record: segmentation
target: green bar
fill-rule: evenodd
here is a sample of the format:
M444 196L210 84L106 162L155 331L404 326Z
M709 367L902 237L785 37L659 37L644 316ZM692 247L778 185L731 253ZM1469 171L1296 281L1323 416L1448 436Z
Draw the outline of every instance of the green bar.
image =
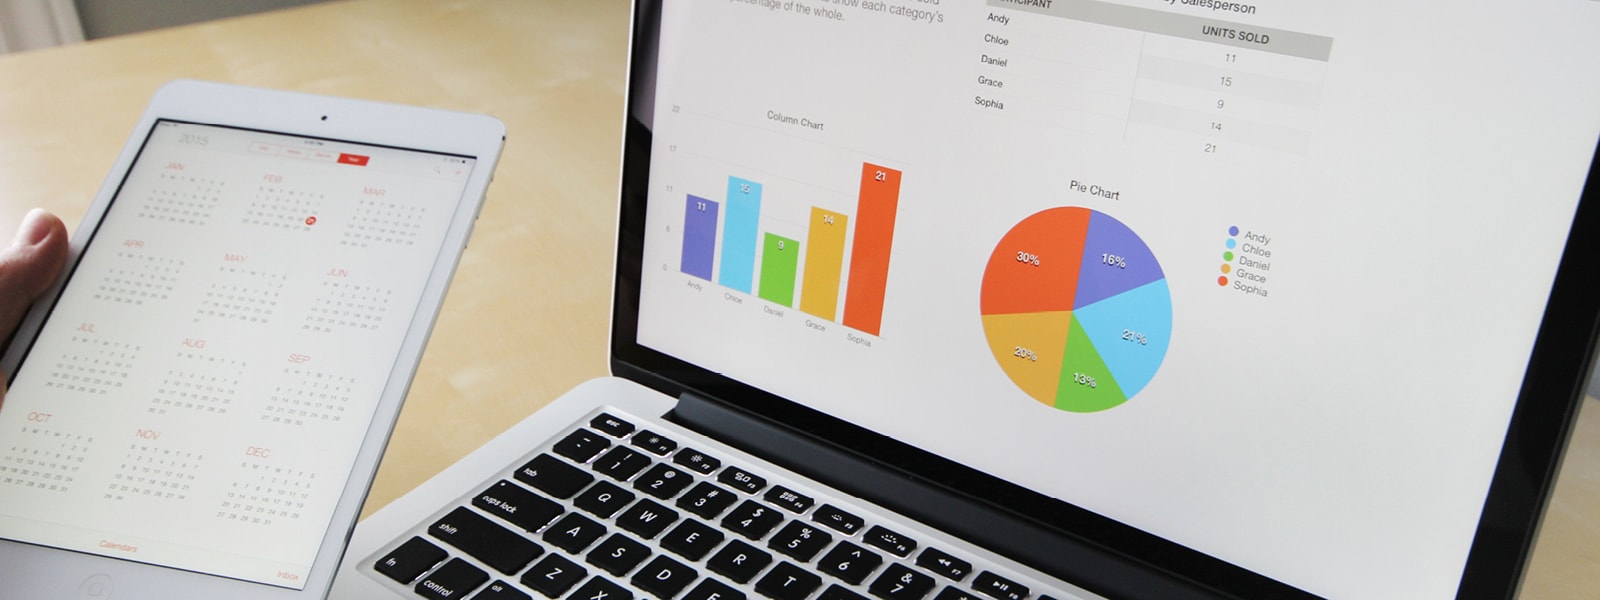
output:
M791 308L793 302L800 245L798 241L766 232L764 241L758 297Z

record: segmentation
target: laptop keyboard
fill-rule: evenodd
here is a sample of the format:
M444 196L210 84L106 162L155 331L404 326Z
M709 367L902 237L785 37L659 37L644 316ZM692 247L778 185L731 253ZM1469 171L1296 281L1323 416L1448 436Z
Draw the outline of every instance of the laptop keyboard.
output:
M584 600L628 600L644 596L667 600L810 600L1048 600L1078 598L1008 570L984 551L945 544L918 543L924 527L881 517L877 511L855 506L843 496L831 497L752 461L728 460L693 447L704 439L666 423L611 411L598 413L529 457L369 558L361 568L406 596L443 600L526 600L537 598Z

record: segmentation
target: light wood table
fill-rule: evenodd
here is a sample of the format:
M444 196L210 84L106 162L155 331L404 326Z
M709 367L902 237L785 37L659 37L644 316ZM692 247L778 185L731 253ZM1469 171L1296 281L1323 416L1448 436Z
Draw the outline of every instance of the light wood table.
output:
M74 228L151 94L169 79L193 78L495 114L511 132L488 201L453 284L366 507L370 514L578 383L605 374L609 301L629 6L624 0L455 1L446 3L412 0L340 2L0 57L0 236L8 236L28 207L52 209ZM1575 439L1527 586L1525 598L1594 598L1600 587L1600 411L1590 410Z

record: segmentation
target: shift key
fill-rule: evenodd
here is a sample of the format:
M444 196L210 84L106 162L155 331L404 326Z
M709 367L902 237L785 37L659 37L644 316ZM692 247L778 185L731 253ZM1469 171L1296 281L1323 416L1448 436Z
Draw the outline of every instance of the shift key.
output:
M465 507L458 507L428 528L430 535L480 560L503 573L512 574L520 570L545 551L541 546L497 524Z

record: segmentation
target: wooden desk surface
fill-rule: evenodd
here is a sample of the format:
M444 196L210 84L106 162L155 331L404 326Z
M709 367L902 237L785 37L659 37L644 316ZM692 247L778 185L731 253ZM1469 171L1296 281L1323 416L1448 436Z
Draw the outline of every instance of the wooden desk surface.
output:
M383 506L576 384L606 374L606 344L628 18L625 0L456 1L447 3L408 0L342 2L110 39L68 47L0 57L0 235L8 236L28 207L46 207L75 227L151 94L162 84L175 78L194 78L493 114L503 120L511 133L488 200L429 345L364 512ZM1600 587L1600 411L1589 410L1579 426L1526 586L1524 598L1595 598Z

